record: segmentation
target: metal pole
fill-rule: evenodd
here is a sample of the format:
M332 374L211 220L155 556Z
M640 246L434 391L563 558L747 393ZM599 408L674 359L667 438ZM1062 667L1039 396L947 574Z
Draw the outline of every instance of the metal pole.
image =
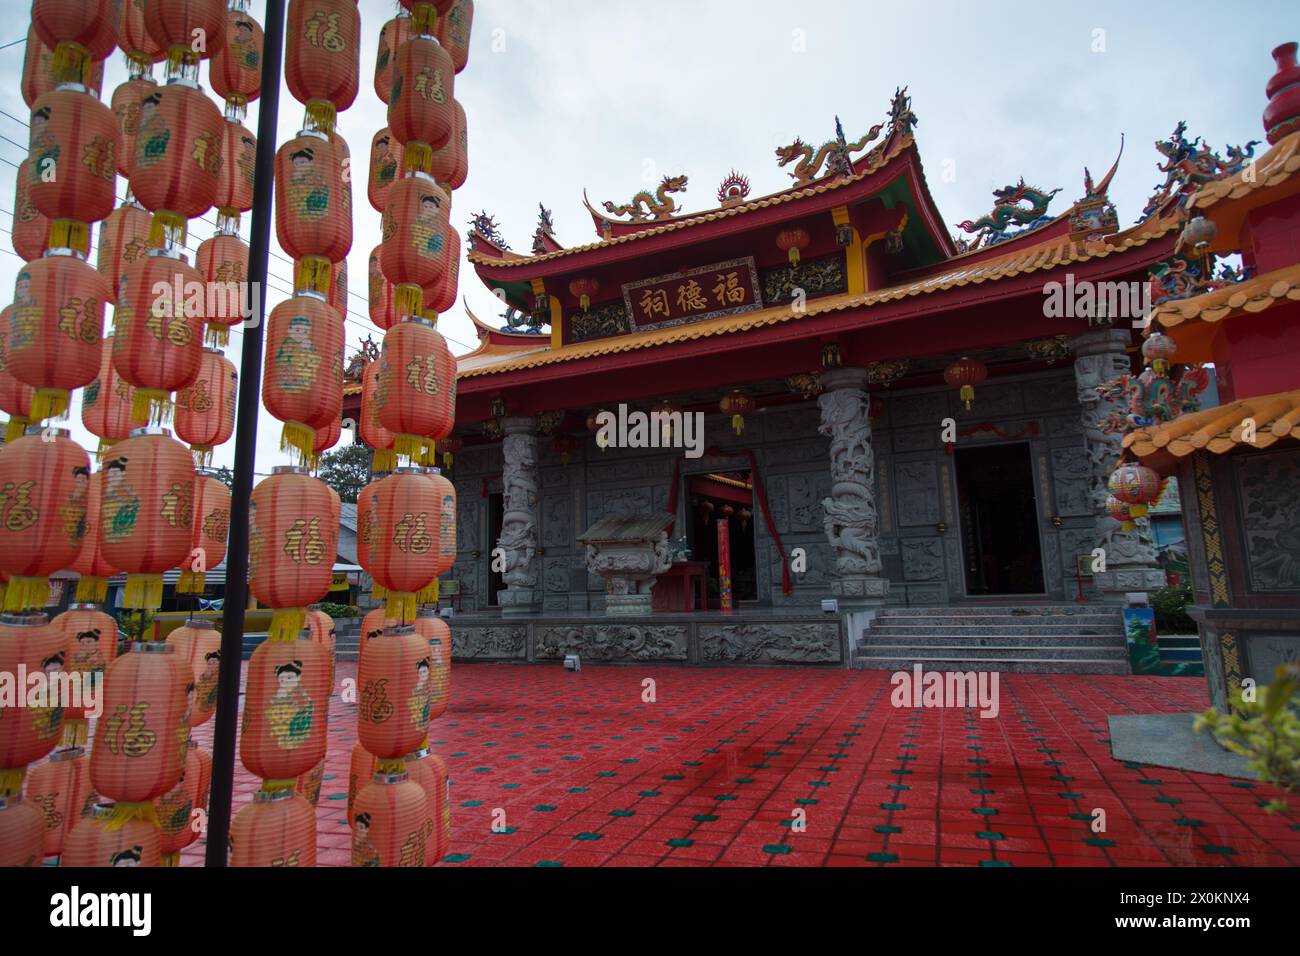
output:
M284 0L267 0L258 124L253 208L251 221L248 280L256 311L244 328L239 387L234 467L222 626L221 657L213 742L213 757L205 866L226 867L232 798L243 637L248 590L249 504L253 482L259 409L273 186L284 19Z

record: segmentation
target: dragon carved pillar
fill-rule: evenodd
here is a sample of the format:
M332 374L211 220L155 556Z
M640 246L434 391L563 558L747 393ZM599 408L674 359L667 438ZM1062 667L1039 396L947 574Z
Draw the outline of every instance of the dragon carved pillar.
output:
M541 605L541 592L538 586L538 499L537 440L534 420L525 416L501 419L503 433L503 513L502 528L492 560L504 560L503 581L506 587L497 594L503 614L525 614L537 611Z
M1104 549L1106 570L1094 573L1094 581L1108 601L1123 602L1127 593L1144 592L1165 586L1165 575L1158 567L1148 519L1138 519L1134 531L1123 531L1120 522L1107 514L1108 480L1120 456L1122 436L1120 431L1103 432L1104 422L1114 413L1125 414L1123 399L1108 399L1098 394L1097 387L1130 372L1130 360L1126 350L1130 343L1130 332L1124 328L1100 328L1073 338L1076 385L1081 412L1085 451L1089 462L1089 494L1095 521L1095 546Z
M875 603L883 601L889 581L881 575L881 561L878 538L878 511L875 493L874 458L869 417L869 397L864 389L867 379L865 369L842 368L822 372L823 391L818 400L821 412L820 433L830 439L831 496L823 499L824 525L834 560L833 591L841 598L853 603Z

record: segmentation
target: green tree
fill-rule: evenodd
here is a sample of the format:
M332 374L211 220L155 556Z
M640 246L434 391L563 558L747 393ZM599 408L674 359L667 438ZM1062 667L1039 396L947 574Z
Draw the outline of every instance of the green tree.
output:
M319 478L336 491L343 502L356 503L359 494L370 479L371 450L366 446L358 443L327 452L322 456L318 474Z

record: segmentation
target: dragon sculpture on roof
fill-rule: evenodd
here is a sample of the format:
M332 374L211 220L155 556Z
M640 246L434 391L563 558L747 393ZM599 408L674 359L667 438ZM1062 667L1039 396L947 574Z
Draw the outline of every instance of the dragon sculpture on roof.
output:
M888 121L888 137L891 141L895 137L910 134L919 123L919 119L911 109L911 98L907 94L908 87L897 88L891 103Z
M686 192L689 178L683 174L679 176L665 176L655 193L645 191L637 192L627 204L617 205L610 201L605 201L603 205L607 212L614 216L628 216L631 222L643 222L651 219L660 220L671 218L678 208L675 201L670 194Z
M469 222L471 228L469 235L471 243L476 236L481 238L503 250L511 249L500 232L500 228L494 217L482 210L479 214L474 214Z
M849 175L852 171L852 154L861 151L880 134L885 124L878 124L870 129L863 137L851 143L846 140L841 121L837 115L835 138L826 142L816 151L799 137L793 143L775 150L779 166L783 168L791 163L797 163L790 177L796 180L796 187L806 186L822 176L825 165L825 174Z
M1022 176L1017 184L994 190L995 203L991 211L975 220L967 220L956 225L966 233L979 235L975 247L992 245L1027 231L1039 228L1052 220L1046 214L1048 206L1061 188L1048 192L1036 187L1027 185ZM1022 227L1013 233L1006 232L1013 226Z
M1172 205L1182 206L1202 185L1239 173L1253 158L1257 140L1248 141L1244 146L1226 146L1227 158L1222 158L1199 137L1189 141L1185 135L1188 124L1180 120L1169 139L1156 141L1155 147L1165 159L1156 168L1166 174L1165 183L1158 185L1139 218L1139 222Z
M545 208L544 204L539 203L539 217L533 240L533 254L542 254L549 251L546 244L547 237L555 243L553 216L552 211Z

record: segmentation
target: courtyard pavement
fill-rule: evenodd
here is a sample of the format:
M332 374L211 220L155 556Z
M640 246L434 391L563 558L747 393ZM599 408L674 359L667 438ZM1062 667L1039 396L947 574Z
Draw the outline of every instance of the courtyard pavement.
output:
M888 672L780 668L695 669L588 665L577 674L555 665L454 665L450 708L431 728L432 748L448 762L452 783L452 842L442 866L1103 866L1178 865L1239 867L1300 864L1300 797L1286 815L1263 812L1275 789L1255 782L1118 762L1109 757L1108 715L1190 712L1208 707L1202 678L1001 674L1001 714L985 720L975 710L893 708ZM350 749L356 738L355 707L335 696L331 705L330 744L318 812L319 866L348 866L350 837L345 814ZM235 810L248 802L259 783L239 766ZM185 850L182 865L200 865L202 843ZM339 664L338 682L355 675L355 664ZM654 679L654 703L643 701L646 678ZM210 748L211 721L195 737ZM1093 832L1098 810L1104 811L1104 830Z

